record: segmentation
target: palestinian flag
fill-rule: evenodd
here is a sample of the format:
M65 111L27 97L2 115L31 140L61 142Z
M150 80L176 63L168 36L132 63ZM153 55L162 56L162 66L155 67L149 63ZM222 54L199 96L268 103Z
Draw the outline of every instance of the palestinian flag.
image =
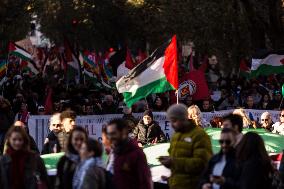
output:
M31 61L32 61L32 55L27 51L21 47L17 45L14 43L10 42L9 45L9 54L12 55L13 55L23 60L28 62Z
M95 86L99 88L103 87L102 86L102 85L97 77L94 73L89 71L86 69L85 68L83 72L84 76L84 82L88 81L90 82Z
M277 74L284 73L284 51L279 51L277 52L262 52L254 56L252 60L251 72L250 77L257 77L262 75L267 76L273 74Z
M114 87L104 81L103 78L99 78L93 73L85 69L84 70L83 72L85 81L89 81L89 82L93 83L93 85L100 89L105 88L111 89L111 90L115 89Z
M64 60L66 64L66 73L67 83L71 82L69 81L74 81L78 84L80 82L81 76L81 69L79 61L75 55L74 51L73 50L67 41L65 41L64 44Z
M126 49L126 54L125 61L121 62L123 63L121 64L117 67L117 79L119 79L123 76L127 74L129 71L135 67L135 63L134 62L129 48Z
M27 51L21 47L15 44L10 42L9 45L9 55L13 55L21 59L21 63L20 65L23 72L28 72L30 76L31 75L37 75L39 72L37 67L33 61L32 59L32 55Z
M139 50L137 58L140 61L136 61L133 57L129 48L126 46L114 53L109 59L109 65L111 65L113 75L117 77L118 79L125 75L125 73L127 73L132 69L138 64L142 62L145 58L146 60L147 55L140 50Z
M248 63L245 59L241 59L239 69L239 75L246 78L249 77L250 77L251 70L249 65L248 67Z
M6 60L0 60L0 79L2 79L6 74L7 65L6 64Z
M22 60L20 66L22 71L29 74L30 76L34 76L38 74L39 72L34 62L32 61L26 61Z
M141 99L144 98L153 93L162 93L166 91L178 89L178 69L177 52L177 48L176 35L173 38L163 45L157 49L146 59L141 63L135 67L126 75L122 77L117 81L116 86L119 93L123 93L125 103L130 107L136 102Z

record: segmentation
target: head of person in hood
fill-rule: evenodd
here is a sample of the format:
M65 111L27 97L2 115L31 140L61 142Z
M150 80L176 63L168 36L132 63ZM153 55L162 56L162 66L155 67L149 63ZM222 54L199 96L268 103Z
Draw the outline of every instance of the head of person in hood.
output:
M152 124L153 120L153 114L150 110L146 110L143 114L143 122L145 125L149 125Z

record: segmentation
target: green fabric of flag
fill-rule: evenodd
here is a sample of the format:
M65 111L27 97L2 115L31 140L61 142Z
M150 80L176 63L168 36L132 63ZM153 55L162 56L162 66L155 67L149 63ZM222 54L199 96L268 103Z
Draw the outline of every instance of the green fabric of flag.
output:
M281 153L284 148L284 136L279 135L268 132L263 129L244 129L243 133L252 132L257 132L263 139L264 140L266 149L268 153ZM161 165L157 158L161 156L167 156L168 154L168 150L170 146L170 143L160 143L162 144L158 144L150 146L145 146L143 150L146 156L149 167L153 167ZM219 141L221 130L222 129L209 128L205 129L205 130L210 137L211 139L213 152L218 153L220 149ZM56 166L59 160L64 154L65 153L55 153L57 154L52 154L42 155L41 157L43 158L45 165L47 169L56 169ZM104 162L106 162L107 156L105 153L102 158Z

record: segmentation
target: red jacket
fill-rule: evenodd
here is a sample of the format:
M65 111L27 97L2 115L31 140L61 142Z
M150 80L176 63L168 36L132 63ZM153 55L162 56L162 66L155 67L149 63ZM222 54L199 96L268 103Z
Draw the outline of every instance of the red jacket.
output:
M120 147L120 150L115 150L114 172L113 181L117 189L152 189L152 182L150 170L148 166L146 158L144 153L140 147L138 147L137 142L131 139L126 143Z

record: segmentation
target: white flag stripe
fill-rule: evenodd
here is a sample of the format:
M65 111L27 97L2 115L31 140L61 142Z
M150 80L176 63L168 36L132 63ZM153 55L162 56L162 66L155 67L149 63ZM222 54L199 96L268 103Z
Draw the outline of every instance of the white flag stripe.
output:
M16 52L23 55L24 56L29 59L32 59L32 55L29 53L17 47L16 48L15 52Z
M164 61L165 57L163 56L157 60L149 67L139 75L128 82L123 84L120 84L120 83L125 76L119 79L116 85L119 93L130 92L132 93L132 97L134 95L138 88L142 87L146 85L162 78L165 77L164 68L163 69Z
M283 64L281 64L281 60L284 59L284 55L272 54L271 54L266 57L267 58L261 59L252 59L252 65L251 70L257 70L260 65L264 64L274 66L283 66Z
M36 75L40 72L34 67L34 65L30 62L28 62L28 65L27 65L31 71L32 72Z

